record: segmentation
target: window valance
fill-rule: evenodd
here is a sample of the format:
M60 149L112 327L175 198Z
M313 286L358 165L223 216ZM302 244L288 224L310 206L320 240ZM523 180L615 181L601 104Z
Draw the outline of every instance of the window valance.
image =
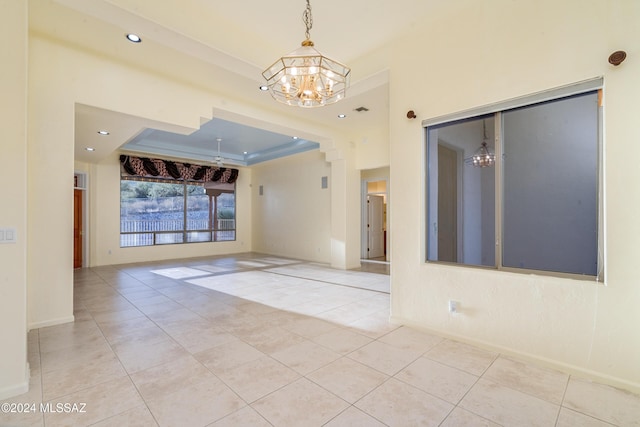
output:
M238 177L239 169L210 166L189 164L160 159L154 159L125 155L121 155L120 160L124 173L130 176L149 177L161 178L192 181L209 182L234 183Z

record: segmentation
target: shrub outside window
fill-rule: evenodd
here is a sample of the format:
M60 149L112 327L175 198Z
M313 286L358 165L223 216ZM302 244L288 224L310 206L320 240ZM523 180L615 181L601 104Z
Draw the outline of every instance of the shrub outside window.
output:
M235 184L223 183L210 183L204 184L185 181L163 180L151 180L143 178L122 178L121 183L121 226L120 235L121 247L143 246L182 243L232 241L236 239L235 202Z

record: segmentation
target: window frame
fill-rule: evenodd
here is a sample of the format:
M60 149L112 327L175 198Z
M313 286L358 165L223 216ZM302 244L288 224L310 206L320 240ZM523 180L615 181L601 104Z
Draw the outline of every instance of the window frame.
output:
M119 232L120 240L120 249L172 245L206 243L213 243L232 242L237 240L237 186L235 181L233 184L233 191L223 190L220 193L226 193L233 194L234 214L234 225L233 229L220 229L217 221L213 218L214 210L212 204L216 198L208 194L209 190L203 182L180 179L158 178L152 178L133 176L127 177L121 176L120 181L150 182L164 184L178 184L183 186L183 208L182 229L178 230L141 231L125 232L122 231L122 190L120 190L120 228ZM205 193L209 198L208 211L209 216L207 229L188 229L188 199L189 195L187 190L188 186L197 186L204 187ZM144 234L153 234L152 244L128 245L122 246L122 235L141 235ZM164 234L182 234L182 241L178 242L164 243L158 243L157 236ZM210 240L203 240L189 241L188 236L191 233L204 233L209 233ZM233 239L218 240L218 236L220 232L229 232L233 230Z
M586 280L605 283L604 246L605 234L603 216L604 212L603 161L604 140L603 135L603 77L593 79L479 107L454 113L423 120L423 193L424 197L422 222L423 230L423 259L425 263L442 264L466 268L477 268L491 270ZM506 111L583 94L590 92L598 92L597 123L597 142L596 157L597 163L596 180L597 184L596 195L596 219L597 229L596 233L597 261L596 274L592 275L528 269L503 266L503 243L504 187L502 114ZM495 118L494 126L495 140L494 148L496 158L495 175L495 266L488 266L433 260L429 260L429 185L429 165L428 152L430 128L448 123L487 116L492 114Z

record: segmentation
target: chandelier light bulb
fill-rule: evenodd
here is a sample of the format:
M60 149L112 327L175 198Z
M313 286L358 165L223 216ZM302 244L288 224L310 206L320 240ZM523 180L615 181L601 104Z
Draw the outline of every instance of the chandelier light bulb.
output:
M316 107L332 104L342 99L349 85L350 75L350 69L344 65L323 55L315 49L309 33L312 26L312 20L310 2L307 0L307 7L303 15L303 20L306 27L306 39L301 43L301 47L277 60L274 64L262 73L267 82L267 86L273 98L280 102L288 105L304 107Z

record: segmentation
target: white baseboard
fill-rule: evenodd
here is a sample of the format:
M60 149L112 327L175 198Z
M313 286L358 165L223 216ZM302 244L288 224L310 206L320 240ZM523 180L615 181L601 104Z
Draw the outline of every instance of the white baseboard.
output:
M44 327L53 326L66 323L73 322L75 317L72 315L66 317L44 321L37 322L33 322L28 324L28 331Z
M25 379L20 383L1 388L0 391L0 400L3 400L29 392L30 369L29 365L30 364L26 363L25 370Z
M517 358L549 368L592 381L630 391L634 393L640 393L640 383L630 381L556 360L506 347L456 334L453 334L449 332L425 327L413 321L396 316L390 316L389 322L398 325L403 325L454 340L479 347L486 350Z

